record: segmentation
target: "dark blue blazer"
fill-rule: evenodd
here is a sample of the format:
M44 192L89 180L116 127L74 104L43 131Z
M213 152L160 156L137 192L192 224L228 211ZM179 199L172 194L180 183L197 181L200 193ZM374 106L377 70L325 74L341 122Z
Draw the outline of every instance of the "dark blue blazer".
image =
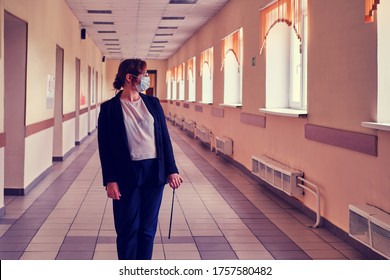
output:
M134 169L133 161L131 160L127 136L125 128L123 114L120 99L122 92L121 90L116 96L101 104L98 122L98 142L104 187L110 182L117 182L120 188L121 192L132 189L137 186L138 176ZM154 126L158 165L158 170L157 174L151 174L151 176L156 176L158 186L166 184L168 175L178 172L174 157L172 146L166 123L164 113L158 98L139 93L149 111L154 119Z

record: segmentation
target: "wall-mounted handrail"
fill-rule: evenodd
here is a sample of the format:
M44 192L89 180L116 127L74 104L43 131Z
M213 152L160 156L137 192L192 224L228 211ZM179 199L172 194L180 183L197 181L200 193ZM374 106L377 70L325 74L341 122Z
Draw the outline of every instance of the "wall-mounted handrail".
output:
M302 177L297 177L299 180L305 183L305 185L300 183L297 183L298 186L310 192L315 195L316 199L316 223L312 226L309 227L317 228L319 225L321 220L320 209L320 195L318 187L313 183L307 180Z

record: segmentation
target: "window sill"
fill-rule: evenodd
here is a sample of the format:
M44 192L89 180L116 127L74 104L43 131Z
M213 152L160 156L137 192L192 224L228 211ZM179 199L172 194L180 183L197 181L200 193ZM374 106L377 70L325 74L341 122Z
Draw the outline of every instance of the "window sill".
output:
M386 131L390 131L390 123L386 123L370 122L363 122L360 124L364 127L376 129Z
M297 118L302 117L304 118L307 117L307 110L302 110L286 108L260 108L259 111L268 114L282 116L289 117L293 117Z
M201 104L210 105L214 104L211 102L199 101L198 103Z
M242 104L237 103L235 104L219 104L219 106L233 108L242 108Z

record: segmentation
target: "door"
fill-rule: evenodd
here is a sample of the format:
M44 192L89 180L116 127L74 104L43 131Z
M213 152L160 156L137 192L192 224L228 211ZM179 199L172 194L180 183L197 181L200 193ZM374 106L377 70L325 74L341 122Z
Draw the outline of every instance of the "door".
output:
M25 147L25 123L26 85L27 42L27 23L14 16L7 12L4 12L4 128L6 135L6 142L4 158L4 193L12 195L20 195L24 194L24 169Z

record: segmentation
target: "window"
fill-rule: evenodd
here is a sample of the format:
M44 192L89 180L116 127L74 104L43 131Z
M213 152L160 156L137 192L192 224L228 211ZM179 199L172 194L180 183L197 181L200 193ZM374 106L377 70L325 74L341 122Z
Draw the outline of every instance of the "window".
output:
M172 96L172 100L177 100L177 81L176 83L177 75L177 67L175 67L171 69L171 84Z
M307 15L307 0L280 0L260 11L261 25L262 32L261 37L263 41L260 52L262 53L265 47L266 69L266 111L270 109L288 109L305 111L307 104L307 92L306 88L307 80L307 26L308 22Z
M233 106L237 107L242 105L242 44L243 36L242 28L239 29L222 40L222 69L220 69L224 71L224 103L221 105Z
M378 110L377 122L383 122L390 123L390 75L390 31L389 33L390 25L390 1L382 1L378 9L377 14L377 23L378 25L377 30L378 34L377 38L378 42L378 105L377 112Z
M177 75L177 82L179 86L179 100L184 100L185 98L185 83L184 78L185 64L183 63L179 65Z
M171 83L172 75L171 70L168 70L166 74L166 78L167 92L167 100L171 100L172 98L171 86L172 84L171 85L172 81Z
M194 57L189 60L188 61L187 66L187 70L188 90L188 101L190 101L192 102L196 100L196 58Z
M200 58L200 74L202 78L202 102L205 103L209 103L209 104L213 103L213 48L209 48L201 53Z
M377 8L377 7L380 2L380 0L365 0L365 21L366 23L370 23L374 22L374 12Z
M377 10L377 88L377 118L376 122L363 122L362 125L366 127L390 131L390 110L388 109L390 106L390 52L388 51L390 48L390 34L388 31L390 27L390 19L388 15L390 14L390 1L381 1L380 6L378 0L366 0L366 12L365 19L366 23L374 22L374 11Z

